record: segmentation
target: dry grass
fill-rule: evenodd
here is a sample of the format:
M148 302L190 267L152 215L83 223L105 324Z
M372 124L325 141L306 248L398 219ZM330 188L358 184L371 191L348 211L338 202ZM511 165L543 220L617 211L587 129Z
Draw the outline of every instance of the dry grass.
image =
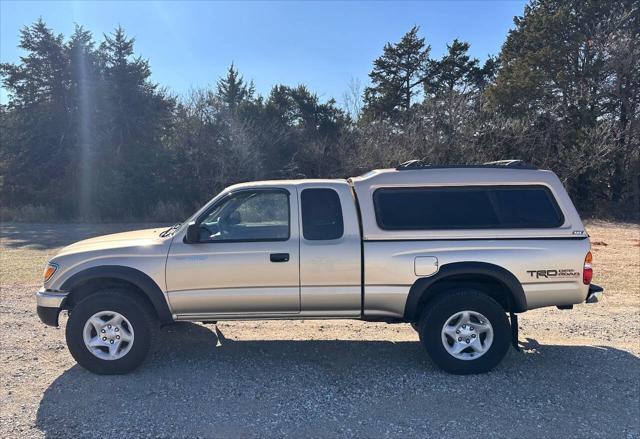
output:
M640 308L640 224L616 223L600 221L591 221L586 224L587 231L590 235L594 260L594 283L601 285L606 288L607 306L620 307L629 307Z

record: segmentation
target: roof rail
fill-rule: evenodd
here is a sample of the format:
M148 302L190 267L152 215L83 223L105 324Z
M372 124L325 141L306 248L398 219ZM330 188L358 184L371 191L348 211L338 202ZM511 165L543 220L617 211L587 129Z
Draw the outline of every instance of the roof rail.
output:
M458 168L487 168L530 169L532 170L537 168L520 160L504 160L488 162L481 164L471 164L449 165L432 165L420 160L409 160L399 165L394 169L399 170L437 169Z
M496 166L503 167L523 169L537 169L537 168L527 163L522 160L514 159L509 160L503 160L486 162L482 165L492 167Z
M415 160L409 160L402 163L396 167L397 170L410 169L417 169L425 167L430 166L421 160L413 159Z

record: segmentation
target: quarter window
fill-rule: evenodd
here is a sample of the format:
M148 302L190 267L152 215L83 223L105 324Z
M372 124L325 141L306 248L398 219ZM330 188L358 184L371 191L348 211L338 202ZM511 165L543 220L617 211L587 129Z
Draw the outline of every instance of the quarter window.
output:
M304 189L301 193L301 200L303 235L305 240L329 240L338 239L343 236L344 230L343 217L339 197L336 191L332 189L317 188L319 189Z
M551 228L561 226L564 221L562 214L551 192L545 186L496 186L490 187L472 186L463 187L381 188L374 193L374 203L377 222L381 229L390 230L480 229L505 228Z

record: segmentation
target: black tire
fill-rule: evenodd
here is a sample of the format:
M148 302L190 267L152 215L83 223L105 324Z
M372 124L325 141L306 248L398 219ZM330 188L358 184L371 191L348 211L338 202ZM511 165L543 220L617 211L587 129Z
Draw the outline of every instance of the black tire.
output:
M155 316L148 303L134 293L124 290L110 290L99 291L89 296L77 304L70 313L66 328L66 339L69 350L74 359L84 368L94 373L104 375L129 373L143 363L149 351L155 330L158 325ZM102 311L111 311L119 313L129 321L134 330L134 338L129 351L121 358L110 360L98 358L85 345L83 334L85 323L95 314Z
M433 301L427 304L419 325L419 336L421 342L436 365L447 372L461 375L483 373L492 369L504 358L510 345L511 339L510 325L505 312L501 305L489 296L476 290L464 288L451 290L444 292ZM493 329L493 340L488 350L476 359L458 359L448 352L442 339L442 329L449 318L460 311L474 311L481 314L487 318Z

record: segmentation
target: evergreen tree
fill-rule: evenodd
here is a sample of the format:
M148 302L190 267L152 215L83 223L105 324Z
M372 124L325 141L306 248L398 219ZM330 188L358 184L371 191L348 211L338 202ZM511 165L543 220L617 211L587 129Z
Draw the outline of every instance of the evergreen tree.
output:
M106 35L99 49L99 56L101 61L106 94L103 98L104 112L104 122L108 129L103 140L100 152L101 162L99 179L102 183L100 195L100 211L105 213L111 210L119 216L133 216L146 214L156 201L161 191L163 179L159 172L164 164L164 151L161 140L171 126L171 114L174 103L158 86L150 81L151 72L148 61L134 55L134 38L128 38L122 28L118 27L112 35Z
M429 74L427 80L424 82L425 94L430 95L436 95L453 91L466 92L476 85L480 79L481 75L481 70L478 66L479 62L476 58L472 59L468 54L469 44L456 39L449 45L447 45L447 53L439 60L430 60L429 65Z
M629 0L610 2L595 0L535 0L525 7L524 16L514 18L515 28L509 34L500 54L500 67L495 83L489 89L489 97L493 108L508 117L528 118L543 127L558 124L562 126L561 148L548 150L542 144L538 157L554 157L553 161L547 165L570 177L567 181L579 205L587 204L595 188L605 193L610 191L611 200L620 203L629 188L633 194L633 203L640 211L640 191L637 186L640 163L637 128L639 95L640 50L637 43L640 36L640 12L637 1ZM603 123L613 123L608 130L611 136L618 139L617 146L608 141L599 144L586 139L599 129ZM605 167L612 170L610 178L595 177L605 173ZM586 163L576 163L576 157L591 157ZM608 162L600 159L609 154Z
M70 148L73 153L69 158L67 165L62 171L67 173L66 181L72 181L71 191L76 194L72 199L76 201L66 208L83 218L90 218L95 207L94 202L95 193L99 193L94 178L97 164L95 154L100 141L99 133L103 131L100 122L102 118L101 109L101 100L104 96L105 91L102 87L102 78L94 42L91 33L77 24L75 30L65 47L68 54L70 83L69 94L69 118L72 122L72 134L69 139Z
M218 80L217 83L217 94L220 98L231 110L235 110L237 106L246 101L252 99L255 91L255 88L253 82L247 84L232 62L225 77Z
M484 70L479 67L479 61L468 56L469 44L455 39L452 43L447 45L447 51L441 59L429 61L428 77L424 82L425 99L419 109L418 118L424 125L429 146L420 148L420 154L429 160L449 164L465 162L472 158L461 143L467 142L468 132L473 129L480 109L482 81L486 81Z
M3 79L3 84L9 94L8 112L5 121L7 132L3 133L1 146L4 171L3 180L3 202L13 204L58 204L64 210L64 188L68 182L62 178L52 181L50 175L59 175L59 171L65 167L70 155L68 139L72 124L68 119L68 103L67 95L69 84L68 57L64 47L62 35L57 35L40 19L32 25L21 29L20 48L27 52L17 65L5 63L0 66L0 73Z
M430 47L425 45L425 39L418 37L419 26L413 26L411 30L403 36L397 44L387 43L384 48L383 55L374 61L374 68L369 75L373 85L365 89L364 98L365 103L364 114L369 118L394 117L411 109L412 97L419 93L421 86L427 77L427 71Z
M524 115L554 109L558 116L569 118L578 126L593 125L602 111L603 98L601 86L604 82L607 51L600 50L617 22L616 18L627 15L628 19L624 20L629 31L638 34L638 29L632 27L638 24L638 8L632 0L623 0L619 2L604 2L597 0L535 0L525 7L524 16L514 18L515 28L510 31L500 54L501 68L490 94L493 104L506 114Z

